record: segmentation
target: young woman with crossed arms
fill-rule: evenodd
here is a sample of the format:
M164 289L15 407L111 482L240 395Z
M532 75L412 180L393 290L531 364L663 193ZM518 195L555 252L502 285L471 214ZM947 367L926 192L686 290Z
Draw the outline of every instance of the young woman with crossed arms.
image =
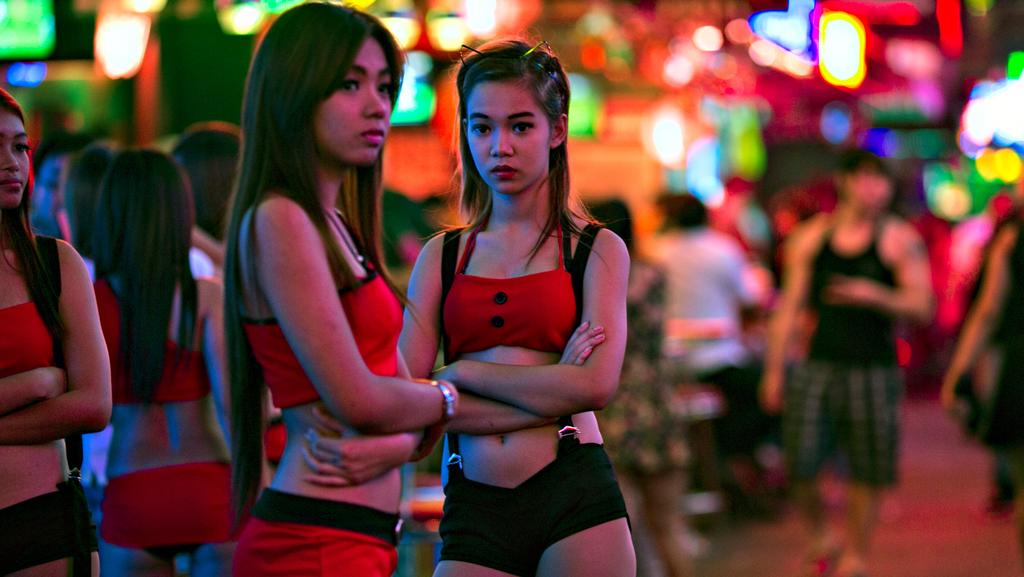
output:
M512 575L622 577L635 574L635 562L624 504L593 413L611 400L618 383L625 344L625 302L629 260L623 241L610 232L593 226L570 194L566 146L569 87L564 70L545 43L533 47L521 41L498 41L466 57L457 76L462 172L461 208L468 225L428 242L413 271L400 347L414 376L430 376L438 349L443 345L447 364L434 376L452 381L462 393L460 412L449 425L445 510L440 529L443 546L435 577Z
M400 481L398 465L429 450L442 424L456 410L457 392L446 382L431 386L411 381L397 351L402 309L381 265L379 226L381 153L401 75L401 54L389 33L373 17L335 4L307 2L281 14L263 38L252 63L244 100L240 173L227 236L225 311L232 396L232 433L235 497L240 510L252 510L237 546L232 573L239 576L343 576L390 577L395 568ZM259 493L263 470L264 382L281 411L288 434L283 456L268 488ZM327 450L338 450L345 456L340 463Z

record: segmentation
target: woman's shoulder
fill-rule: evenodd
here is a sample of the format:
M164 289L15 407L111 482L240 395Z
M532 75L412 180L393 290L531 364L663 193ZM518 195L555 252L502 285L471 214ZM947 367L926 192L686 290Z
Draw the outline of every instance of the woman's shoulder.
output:
M440 258L446 247L454 244L457 248L467 227L456 227L439 231L432 235L424 245L417 260L419 262L427 260L439 262Z
M621 238L614 232L610 229L597 222L576 218L573 222L575 229L573 233L577 241L586 235L593 235L593 250L608 249L613 249L618 246L625 250L625 245Z
M255 231L258 242L291 241L305 236L316 235L315 228L312 219L306 209L296 201L279 193L269 192L266 197L251 209L243 218L243 227L248 227Z
M84 290L83 287L88 288L91 293L92 289L92 278L83 258L71 244L61 239L54 239L57 249L57 253L59 258L62 287L73 287Z
M309 216L306 211L298 202L278 191L268 191L265 197L257 204L253 208L251 213L257 221L269 218L281 219L280 218L309 220Z

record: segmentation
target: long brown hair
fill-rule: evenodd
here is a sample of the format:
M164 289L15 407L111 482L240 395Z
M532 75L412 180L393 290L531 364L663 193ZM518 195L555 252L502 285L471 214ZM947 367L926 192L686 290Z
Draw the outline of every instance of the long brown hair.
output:
M94 220L93 254L97 279L106 279L115 290L121 313L121 350L116 352L120 359L117 370L129 378L134 394L144 402L151 402L164 370L167 337L176 289L180 291L181 305L178 320L178 357L172 360L177 364L192 345L197 319L198 300L196 283L190 270L189 255L194 214L182 171L167 154L158 150L125 150L114 157L101 182Z
M225 315L231 385L233 492L236 511L240 514L252 505L259 488L262 460L263 409L266 395L261 372L243 331L243 277L255 282L253 264L243 269L240 258L240 236L245 233L252 246L253 226L243 231L242 220L273 191L297 203L307 212L327 250L328 263L338 285L351 286L357 281L331 234L316 192L314 124L315 108L339 87L365 41L377 41L386 56L391 76L391 98L394 105L401 81L402 55L391 34L372 16L333 4L308 2L286 11L273 23L259 44L250 67L243 106L241 156L238 179L230 213L225 270ZM380 240L381 157L370 167L353 167L339 192L338 207L348 218L349 231L364 250L366 258L394 289L382 266Z
M457 75L456 82L459 99L459 152L461 168L461 185L459 205L469 228L481 225L491 215L492 203L490 190L475 165L468 140L468 101L474 89L483 82L516 82L532 91L538 104L553 125L563 115L567 115L570 98L569 82L565 70L546 42L532 46L519 39L505 39L490 42L478 48L467 52ZM547 237L551 236L560 224L573 234L581 232L575 220L591 221L585 209L571 193L566 139L558 146L549 150L549 214L543 230L532 250L531 257L537 253Z
M61 340L64 334L64 327L59 311L59 295L54 292L41 257L36 246L36 238L30 227L29 217L34 176L30 166L27 183L20 203L17 207L2 210L0 218L0 251L10 247L14 253L15 262L10 264L21 271L31 298L52 337L57 341ZM18 117L24 126L24 114L22 108L10 93L0 87L0 109Z

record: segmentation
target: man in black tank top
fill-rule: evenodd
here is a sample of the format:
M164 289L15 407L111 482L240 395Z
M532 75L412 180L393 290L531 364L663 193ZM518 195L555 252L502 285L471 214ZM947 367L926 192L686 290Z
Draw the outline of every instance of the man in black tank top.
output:
M888 213L893 193L893 180L879 157L857 150L842 157L836 179L839 198L835 213L817 215L793 232L786 244L782 296L770 324L761 397L766 410L783 413L783 439L795 496L813 534L809 575L866 576L866 559L882 489L895 484L899 406L902 395L902 376L896 362L894 323L901 319L929 323L934 309L927 252L920 237L911 226ZM846 458L850 475L845 545L830 531L817 487L818 471L837 448ZM786 379L787 346L799 329L798 316L807 305L819 320L810 340L807 356Z

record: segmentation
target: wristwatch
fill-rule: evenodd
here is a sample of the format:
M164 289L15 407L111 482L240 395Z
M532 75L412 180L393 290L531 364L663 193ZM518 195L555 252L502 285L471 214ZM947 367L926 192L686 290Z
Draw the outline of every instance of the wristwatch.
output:
M455 414L456 393L452 384L446 381L432 380L431 384L437 388L441 393L443 398L442 421L446 422L453 418Z

